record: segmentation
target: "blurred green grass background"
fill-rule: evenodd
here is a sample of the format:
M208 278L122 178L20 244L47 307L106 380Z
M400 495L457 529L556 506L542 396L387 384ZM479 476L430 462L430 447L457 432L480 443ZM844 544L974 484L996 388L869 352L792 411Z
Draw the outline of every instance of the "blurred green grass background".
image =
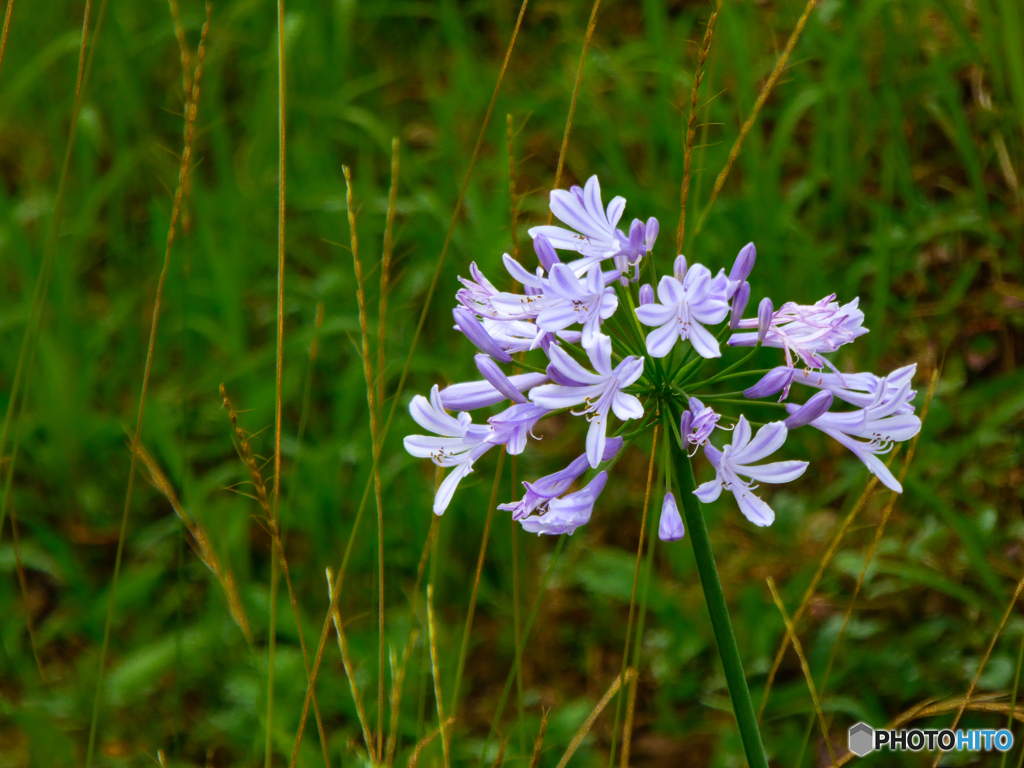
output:
M858 719L878 726L927 698L964 694L1024 569L1021 455L1024 417L1022 243L1024 140L1024 11L1015 0L820 1L698 237L692 235L715 178L804 6L801 2L723 2L704 82L685 253L718 271L751 239L759 249L751 300L813 302L834 290L844 302L859 294L871 334L835 356L841 369L884 372L917 361L919 405L933 371L942 371L914 460L865 583L822 702L837 747ZM262 765L271 550L217 388L224 381L258 457L273 458L277 175L276 7L270 2L220 0L212 5L189 195L168 275L143 432L144 442L235 577L255 637L252 649L230 617L221 588L187 546L181 522L139 471L133 499L100 709L97 765L154 765L161 749L171 765ZM182 66L170 14L165 4L109 0L86 87L8 507L19 534L17 553L9 522L0 535L0 766L75 766L84 762L148 333L182 147ZM402 144L384 384L393 395L519 8L513 1L290 0L286 4L288 152L282 520L307 643L315 645L328 603L323 569L338 568L372 460L341 164L351 165L373 325L393 136ZM410 615L411 590L431 519L433 468L402 451L408 397L438 383L476 378L469 343L450 330L452 294L473 259L494 279L512 242L505 115L512 115L520 242L529 258L527 227L543 222L591 4L536 0L528 6L382 458L388 643L400 652L411 626L421 627L403 697L399 765L436 724L423 609ZM658 216L663 233L654 257L668 264L678 217L684 134L696 51L712 6L705 2L603 2L581 82L562 187L599 173L606 196L625 195L628 216ZM621 462L590 523L567 542L523 656L525 719L519 723L513 694L501 725L509 765L527 765L543 709L551 709L541 765L551 767L620 669L648 457L641 446ZM0 399L6 408L54 207L73 105L83 2L15 3L0 78ZM792 614L830 539L869 477L855 458L817 434L793 435L793 454L817 457L813 473L771 496L778 522L756 530L724 499L706 510L755 704L785 628L763 580L774 577ZM643 640L632 765L735 766L743 759L687 540L658 547ZM511 522L497 514L485 563L451 761L476 766L514 651ZM496 461L490 454L463 485L440 525L434 588L442 675L450 690ZM875 493L828 570L799 633L819 681L888 495ZM790 650L765 711L763 736L774 766L828 765L805 680ZM359 687L376 718L375 538L372 499L353 551L341 604ZM306 684L298 637L283 588L279 593L274 742L282 766L290 754ZM332 638L317 688L334 764L360 766L361 735L340 657ZM518 459L517 479L536 477L580 453L583 432L568 422ZM1011 691L1024 619L1014 611L979 681L980 693ZM554 542L518 536L522 610L531 604ZM581 765L606 763L613 721L606 710L573 760ZM197 45L205 10L188 0L181 13L189 46ZM313 722L308 725L298 765L322 763ZM927 754L869 757L864 765L925 765ZM1006 714L967 712L965 726L1002 728ZM960 753L943 765L997 765L999 757ZM320 303L324 311L315 364L308 363ZM436 741L419 764L442 764ZM35 661L26 623L31 621L44 679ZM297 436L308 384L308 426ZM945 728L952 713L922 722ZM507 461L500 498L511 493Z

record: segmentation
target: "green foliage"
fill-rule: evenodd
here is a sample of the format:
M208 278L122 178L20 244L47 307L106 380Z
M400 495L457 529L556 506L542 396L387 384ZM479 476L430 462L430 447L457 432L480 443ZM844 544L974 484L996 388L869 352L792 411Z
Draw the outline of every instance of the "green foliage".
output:
M702 88L685 252L717 271L750 239L758 245L751 300L814 302L834 289L844 301L859 294L872 334L835 356L840 369L887 371L917 361L920 406L932 371L941 372L913 463L833 665L822 703L841 752L847 726L863 718L877 727L924 700L966 693L1024 568L1021 453L1024 448L1022 235L1024 162L1024 13L1013 0L860 2L821 0L698 236L694 229L735 138L802 9L802 3L723 3ZM224 381L265 478L273 473L277 162L276 16L272 4L225 0L214 4L203 75L190 187L164 293L142 440L236 582L254 642L232 622L223 586L196 556L179 518L138 467L99 716L98 765L152 765L161 749L171 765L262 765L265 736L270 545L217 388ZM161 3L110 2L97 38L70 167L0 553L0 765L81 765L85 753L142 374L182 145L183 71L170 13ZM379 262L389 186L391 137L402 139L394 258L386 324L386 419L519 9L512 0L419 2L286 2L288 134L282 519L306 642L314 651L328 605L324 568L338 569L372 462L341 164L352 168L372 340L377 338ZM513 116L520 249L529 258L527 228L543 222L591 6L536 0L528 7L383 452L387 644L400 658L411 628L418 628L401 702L399 765L436 725L422 590L412 614L412 591L431 520L434 468L402 451L408 398L437 384L477 378L468 342L451 330L451 295L471 260L497 279L502 251L512 250L505 114ZM710 7L702 3L605 1L598 14L567 150L563 187L598 173L605 190L628 198L627 214L659 217L658 268L671 262L693 65ZM512 697L499 727L508 765L527 765L543 709L551 709L541 766L552 766L621 667L650 444L642 439L619 463L591 523L567 541L523 653L523 722ZM53 214L74 97L83 3L15 3L0 76L0 405L7 407ZM772 497L779 519L769 530L751 527L726 498L706 508L708 525L756 707L785 628L763 580L773 576L791 613L868 476L857 460L810 429L793 434L793 451L815 457L814 472ZM659 546L644 622L632 765L735 765L742 755L689 542ZM477 765L514 653L511 526L501 513L492 525L452 750L454 765ZM433 579L443 689L450 692L497 458L489 454L463 484L443 519L424 581ZM889 494L875 492L853 525L799 629L819 683ZM377 674L375 509L371 500L356 538L339 605L364 706L375 727ZM795 653L787 653L761 723L774 765L818 765L826 753ZM274 734L278 765L290 757L307 681L284 584L278 594ZM317 690L334 765L364 765L362 735L335 639L329 638ZM582 431L567 418L515 463L516 482L556 469L581 451ZM1023 624L1014 613L980 679L979 692L1011 690ZM521 620L528 614L555 542L518 534ZM607 763L613 715L603 712L572 764ZM182 2L185 39L197 46L204 8ZM323 762L311 716L297 764ZM967 712L964 726L1002 727L1006 714ZM11 524L16 515L26 591L22 594ZM919 765L925 756L886 756L873 765ZM297 437L308 375L310 397L305 435ZM442 764L436 739L419 765ZM45 681L34 658L26 621L30 618ZM778 358L765 349L754 363L767 368ZM923 721L948 726L952 712ZM501 499L511 492L507 461Z

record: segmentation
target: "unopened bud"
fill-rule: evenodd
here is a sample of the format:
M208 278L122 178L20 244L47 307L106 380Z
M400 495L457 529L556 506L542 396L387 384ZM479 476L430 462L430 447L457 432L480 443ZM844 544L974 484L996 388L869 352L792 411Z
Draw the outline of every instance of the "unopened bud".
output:
M735 330L741 320L750 296L750 284L747 282L742 282L738 288L732 299L732 307L730 321L730 328Z
M784 422L787 429L791 430L811 423L826 413L830 408L833 402L834 396L831 391L824 390L815 394L802 406L786 406L793 409L790 416Z
M757 339L759 344L764 342L767 335L774 312L773 305L770 298L766 297L759 303L758 314L758 334Z

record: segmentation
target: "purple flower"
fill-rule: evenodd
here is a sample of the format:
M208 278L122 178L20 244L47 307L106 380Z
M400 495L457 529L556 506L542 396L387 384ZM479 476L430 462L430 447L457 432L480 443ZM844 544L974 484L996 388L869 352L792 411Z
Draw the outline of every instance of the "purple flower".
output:
M446 413L441 403L439 388L435 385L432 389L429 401L421 395L414 397L410 405L410 412L415 422L437 436L410 435L404 438L404 447L411 455L421 458L430 458L437 466L454 468L439 486L432 510L439 515L445 511L461 479L472 472L473 463L494 445L486 441L492 428L479 425L474 425L468 413L463 412L456 418Z
M704 265L695 264L686 271L682 281L673 276L664 276L658 286L658 296L661 302L638 307L635 314L646 326L659 326L647 336L646 345L651 356L661 358L667 356L678 339L689 339L694 348L703 358L721 357L719 345L714 336L703 327L705 323L718 324L730 313L726 295L728 284L723 272L713 279L710 272Z
M572 534L576 528L588 522L591 516L593 507L607 480L607 473L602 471L596 475L584 489L560 498L553 499L548 502L547 511L542 515L532 515L521 520L522 529L532 533L551 535Z
M787 366L794 367L794 355L812 368L835 367L820 354L834 351L869 331L862 326L864 315L857 307L859 299L842 306L835 302L835 293L812 305L798 305L790 301L773 313L767 332L763 340L763 345L785 350ZM741 333L731 337L728 343L733 346L755 346L758 342L759 333ZM758 320L741 320L738 326L745 329L759 328Z
M588 457L584 453L562 470L544 477L533 483L523 481L526 492L520 501L498 505L498 509L512 512L513 520L520 520L538 509L546 506L550 500L564 494L571 486L590 466ZM601 461L609 461L618 453L624 442L622 436L607 439Z
M702 484L693 492L701 501L708 503L717 500L723 488L732 492L742 512L750 521L759 526L767 526L773 522L775 516L768 504L752 493L753 482L743 480L741 476L757 481L771 483L786 483L800 477L809 465L805 461L786 461L754 466L752 462L758 461L777 451L785 442L788 432L783 422L773 422L762 427L752 439L750 425L742 414L733 433L732 443L720 451L709 443L704 446L705 455L716 471L715 479Z
M689 412L692 416L687 429L680 431L691 445L703 445L707 443L721 416L710 407L705 405L695 397L690 397L689 402Z
M659 538L663 541L669 542L680 540L684 535L684 528L682 519L678 510L677 504L672 493L669 492L665 494L659 525Z
M624 212L626 200L620 196L613 198L605 210L602 202L600 186L597 176L591 176L584 188L575 186L568 190L552 190L550 197L550 208L555 217L577 231L572 231L556 226L539 226L529 230L530 237L545 236L555 249L576 251L587 257L610 258L622 248L624 237L620 238L621 233L616 230L616 225Z
M654 303L654 292L652 286L649 284L645 284L640 287L638 296L639 300L639 305L642 306Z
M603 334L597 334L587 353L596 373L587 370L555 344L548 349L551 360L548 370L553 380L570 382L570 384L548 384L537 387L530 391L529 396L534 403L552 410L583 404L585 408L573 415L586 415L590 423L586 442L588 458L591 466L596 468L604 451L610 409L621 421L643 417L643 408L637 397L621 391L638 380L643 371L644 359L631 357L624 358L613 371L611 364L611 339Z
M609 273L608 280L596 263L589 270L583 283L576 277L571 268L563 264L554 264L546 291L549 304L537 316L537 326L548 332L561 331L574 324L583 324L582 341L584 347L590 347L596 335L600 334L600 322L610 317L618 307L618 300L612 288L605 286L617 276L615 272Z
M487 438L487 442L497 445L505 445L509 454L516 455L522 453L526 445L527 437L534 437L531 430L541 418L548 414L549 410L533 403L526 402L513 405L501 413L487 419L492 429Z
M624 211L626 200L616 196L605 209L602 202L600 186L597 176L592 176L583 188L575 186L568 190L552 190L550 197L550 208L555 217L573 229L554 226L539 226L528 230L532 238L545 237L554 249L577 251L584 257L570 265L577 275L583 275L593 264L612 257L625 285L628 268L637 266L641 258L653 248L659 229L657 220L652 217L646 224L639 220L633 220L628 235L616 227Z
M841 413L827 413L813 420L810 424L839 442L853 452L884 485L896 492L902 492L902 487L878 456L891 450L892 443L908 440L917 435L921 427L921 420L914 414L910 401L914 394L910 389L910 380L900 370L902 382L897 389L889 387L885 379L880 380L874 401L864 409ZM793 414L800 410L799 406L788 404L786 410Z

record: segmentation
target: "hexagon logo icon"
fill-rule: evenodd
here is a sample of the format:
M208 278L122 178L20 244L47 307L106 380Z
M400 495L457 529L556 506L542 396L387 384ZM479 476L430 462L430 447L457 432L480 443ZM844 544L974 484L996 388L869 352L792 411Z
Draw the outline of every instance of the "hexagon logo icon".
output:
M872 752L874 748L873 728L863 722L859 722L850 728L848 732L848 748L854 754L862 757Z

